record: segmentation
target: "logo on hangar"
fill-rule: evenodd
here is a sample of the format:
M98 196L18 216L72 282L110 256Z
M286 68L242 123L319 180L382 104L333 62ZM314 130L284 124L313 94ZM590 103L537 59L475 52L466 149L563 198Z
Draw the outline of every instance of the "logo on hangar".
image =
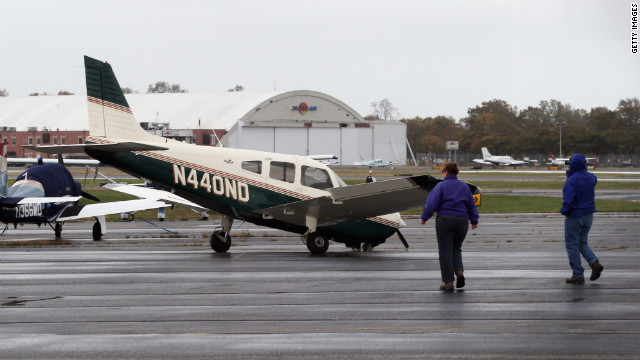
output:
M316 111L318 107L316 106L309 106L304 102L302 102L298 105L291 106L291 110L294 111L299 111L299 113L303 115L307 113L309 111Z

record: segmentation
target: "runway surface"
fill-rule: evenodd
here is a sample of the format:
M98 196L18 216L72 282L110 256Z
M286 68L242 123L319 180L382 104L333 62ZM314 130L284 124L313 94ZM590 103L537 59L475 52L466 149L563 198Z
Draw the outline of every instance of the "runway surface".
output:
M463 247L467 287L447 294L437 290L440 282L433 221L422 227L417 218L407 218L408 227L402 230L411 247L406 251L395 236L371 252L354 252L340 244L332 244L326 255L312 256L296 235L237 222L232 233L234 244L228 254L213 254L207 239L218 221L181 221L157 223L174 234L146 222L111 223L103 241L91 241L91 222L66 224L61 241L55 241L51 229L26 226L18 230L9 229L0 242L0 359L459 359L638 359L640 355L640 242L640 214L596 214L589 242L605 267L601 280L580 285L565 285L564 278L571 275L563 244L563 217L555 214L502 214L482 216L479 229L470 232Z

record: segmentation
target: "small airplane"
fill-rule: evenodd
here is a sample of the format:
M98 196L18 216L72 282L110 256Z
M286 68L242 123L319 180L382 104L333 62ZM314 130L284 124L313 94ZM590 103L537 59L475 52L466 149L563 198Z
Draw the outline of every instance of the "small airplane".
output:
M100 201L96 197L82 191L79 181L75 180L60 158L54 163L41 161L19 175L11 187L8 187L8 177L6 151L8 143L1 143L0 148L0 221L6 225L4 231L8 228L9 224L17 225L27 223L40 225L47 224L53 229L56 238L60 238L64 221L82 218L95 217L97 221L93 227L92 234L94 240L100 240L103 234L107 232L105 220L105 215L164 207L172 205L160 201L145 199L83 205L78 205L78 201L83 197L96 201Z
M557 158L551 153L548 155L550 156L546 164L546 165L553 166L557 166L561 169L563 167L567 165L570 159L568 158Z
M362 166L377 167L384 167L392 165L392 163L381 159L365 160L361 155L361 161L357 162L354 162L354 165Z
M93 158L144 180L159 191L194 203L223 215L220 228L214 230L210 238L211 249L222 254L230 249L232 240L229 234L236 219L300 234L310 253L325 254L332 239L354 249L371 249L395 234L408 246L399 229L405 225L398 211L423 206L428 193L440 180L428 175L415 176L380 182L348 186L326 165L304 156L189 144L153 135L143 130L134 117L110 64L85 56L85 65L89 119L89 135L84 144L24 147L41 152L59 154L84 152ZM113 190L133 191L142 196L141 192L153 189L118 186ZM479 194L481 189L469 183L472 193Z
M473 161L479 164L485 165L500 166L513 166L515 167L523 165L527 163L524 161L514 159L510 156L492 156L486 147L481 148L483 156L483 159L473 159Z

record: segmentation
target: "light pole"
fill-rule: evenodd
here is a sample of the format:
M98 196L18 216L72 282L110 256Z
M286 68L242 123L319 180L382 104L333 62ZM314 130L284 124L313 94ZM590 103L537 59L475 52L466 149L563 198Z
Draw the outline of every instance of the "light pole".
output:
M564 125L564 123L560 122L558 122L559 132L559 154L558 158L562 158L562 128Z

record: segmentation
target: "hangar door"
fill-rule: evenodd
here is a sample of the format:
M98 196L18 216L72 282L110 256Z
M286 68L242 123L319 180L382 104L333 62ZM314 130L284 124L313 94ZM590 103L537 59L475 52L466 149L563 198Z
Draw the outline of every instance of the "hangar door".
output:
M309 151L308 155L326 155L331 154L337 156L339 161L341 161L341 128L309 128L309 145L308 147Z
M307 155L308 146L307 141L307 128L275 128L275 152L280 153L298 155Z

